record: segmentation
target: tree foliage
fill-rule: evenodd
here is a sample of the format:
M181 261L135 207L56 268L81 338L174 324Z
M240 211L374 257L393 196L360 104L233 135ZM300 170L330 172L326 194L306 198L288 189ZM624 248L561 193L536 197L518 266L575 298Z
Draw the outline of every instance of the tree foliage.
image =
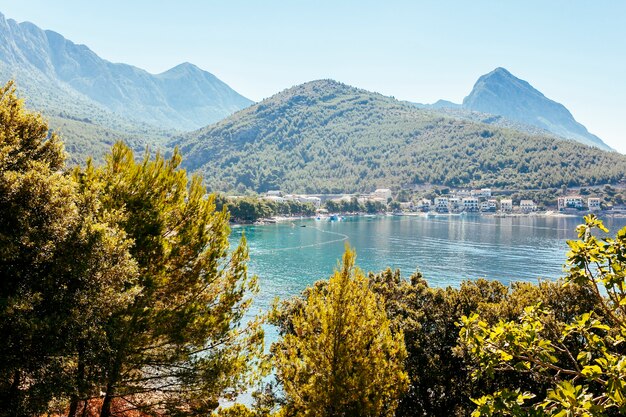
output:
M402 329L407 351L406 369L410 379L409 391L401 400L395 416L467 415L475 408L470 399L512 384L542 390L546 384L523 375L502 374L493 379L482 378L472 379L473 362L465 350L459 347L459 330L457 324L463 316L476 312L480 313L486 322L495 323L502 318L514 319L520 315L526 306L534 305L539 299L556 310L564 321L580 313L596 308L595 297L585 288L575 285L564 287L557 282L542 282L538 285L520 282L508 287L497 281L480 280L463 282L459 288L430 288L421 273L416 272L407 279L401 277L400 272L389 269L377 274L369 273L370 288L385 300L385 308L394 328Z
M367 277L354 265L355 253L347 248L341 264L327 282L320 282L307 290L300 302L284 304L285 310L277 313L276 322L281 323L282 339L272 346L277 379L284 390L285 402L281 414L287 416L393 416L399 397L407 387L407 376L403 369L403 361L406 355L401 331L393 332L379 298L369 289Z
M256 290L256 279L248 277L246 262L248 257L245 240L229 255L229 241L228 212L215 210L214 197L206 195L200 177L194 176L189 181L185 171L178 168L181 158L176 151L168 161L158 154L152 160L148 154L138 163L129 147L118 142L113 148L104 166L96 169L90 165L75 174L82 187L98 191L98 199L108 212L117 213L115 223L133 242L129 252L139 267L137 287L129 289L137 294L130 305L108 322L109 355L104 367L104 401L102 415L107 417L113 400L121 396L143 411L158 410L176 415L205 412L215 409L219 398L237 393L262 346L262 333L255 322L241 328L239 324L250 303L249 292Z
M626 334L626 287L624 271L626 271L626 228L619 230L614 238L594 236L594 229L609 232L595 216L589 215L578 229L579 240L569 242L568 269L565 285L579 285L589 289L594 296L599 307L566 319L559 317L559 311L541 303L527 307L518 320L502 320L490 325L477 313L464 317L461 335L463 342L478 363L473 376L493 376L500 372L526 373L549 382L549 389L544 392L525 390L518 386L512 385L476 400L477 408L474 415L547 415L570 416L623 415L626 411L626 358L625 342Z
M199 177L188 178L184 170L179 169L180 156L176 151L168 161L159 155L137 161L127 145L115 144L104 166L96 168L90 163L71 172L63 171L63 146L39 115L26 112L10 83L0 90L0 324L4 342L0 345L0 415L25 416L56 412L75 416L80 406L103 394L101 416L123 409L180 416L211 412L218 407L218 399L236 395L250 378L262 345L262 331L256 321L241 323L256 287L256 278L248 276L245 239L230 253L228 212L215 210L214 196L208 196Z
M21 101L16 98L14 87L10 83L0 90L0 272L0 332L3 336L0 352L0 415L27 415L41 413L54 406L54 400L77 396L81 392L85 392L93 380L83 367L85 357L96 357L106 350L106 340L102 337L107 317L129 301L122 290L132 284L136 272L135 264L128 254L129 241L117 229L97 220L100 207L90 195L81 193L72 178L62 172L64 156L61 142L55 134L48 135L48 126L40 116L25 111Z

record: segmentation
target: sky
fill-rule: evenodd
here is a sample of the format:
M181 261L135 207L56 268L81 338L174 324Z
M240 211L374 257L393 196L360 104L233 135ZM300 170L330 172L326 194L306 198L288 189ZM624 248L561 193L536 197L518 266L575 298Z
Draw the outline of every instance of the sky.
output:
M157 74L183 62L190 62L214 74L244 96L257 101L290 87L313 79L328 78L404 100L427 103L442 99L460 102L468 94L478 77L498 67L503 67L528 82L548 97L565 105L579 122L619 152L626 152L626 2L605 0L498 1L475 0L387 1L299 1L117 0L0 0L0 12L18 21L30 21L42 28L56 31L76 43L83 43L106 60L131 64Z

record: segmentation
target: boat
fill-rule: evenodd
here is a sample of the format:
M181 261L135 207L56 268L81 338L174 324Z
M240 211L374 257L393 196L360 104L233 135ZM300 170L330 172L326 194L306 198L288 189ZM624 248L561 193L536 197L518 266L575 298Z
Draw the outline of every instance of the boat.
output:
M336 215L332 215L329 217L329 221L339 221L339 217Z

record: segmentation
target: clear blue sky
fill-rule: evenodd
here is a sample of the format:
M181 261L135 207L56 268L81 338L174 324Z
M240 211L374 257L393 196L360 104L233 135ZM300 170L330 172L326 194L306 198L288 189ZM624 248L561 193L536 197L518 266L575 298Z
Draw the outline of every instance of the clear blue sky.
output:
M93 1L77 0L0 0L0 12L19 21L28 20L43 28L55 30L76 43L85 44L106 60L133 64L156 74L187 60L212 73L249 98L259 100L291 86L314 79L329 78L402 99L420 102L433 102L441 98L459 102L468 93L479 76L499 66L528 81L546 95L568 107L577 119L611 146L626 154L626 1L602 1L434 1L280 1L126 0Z

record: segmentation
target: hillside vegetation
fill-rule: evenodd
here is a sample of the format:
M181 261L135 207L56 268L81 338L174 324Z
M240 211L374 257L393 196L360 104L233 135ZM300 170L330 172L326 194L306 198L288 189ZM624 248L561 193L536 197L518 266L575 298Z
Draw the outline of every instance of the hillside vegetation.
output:
M186 168L202 172L209 187L214 190L248 190L263 191L277 188L292 192L346 192L369 191L378 187L396 188L428 183L458 187L471 186L509 187L523 189L615 183L624 179L626 157L550 136L536 135L445 116L402 103L394 99L329 80L319 80L296 86L239 112L216 124L177 138L169 144L180 146Z

